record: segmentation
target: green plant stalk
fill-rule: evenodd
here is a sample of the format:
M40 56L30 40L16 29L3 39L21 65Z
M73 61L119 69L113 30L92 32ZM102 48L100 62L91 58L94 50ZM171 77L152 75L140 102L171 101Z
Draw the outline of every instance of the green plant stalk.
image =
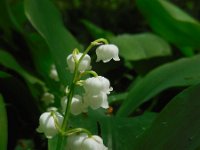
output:
M70 91L68 95L68 99L66 108L64 118L61 129L63 132L67 132L69 118L70 116L71 104L74 93L74 91L76 84L79 79L78 69L80 64L80 63L84 57L89 51L90 50L95 46L100 44L102 42L106 44L108 44L107 40L102 38L101 38L99 39L98 39L90 43L90 44L84 52L83 54L78 61L78 63L75 59L75 68L73 77L73 81L70 87ZM58 138L56 150L62 150L63 148L63 143L64 137L61 132Z

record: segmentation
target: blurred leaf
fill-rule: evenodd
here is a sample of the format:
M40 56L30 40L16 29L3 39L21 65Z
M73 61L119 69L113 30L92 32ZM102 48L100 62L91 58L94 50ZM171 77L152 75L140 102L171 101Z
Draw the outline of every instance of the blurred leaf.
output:
M0 78L6 78L11 76L11 75L5 72L0 70Z
M65 29L60 15L58 11L51 1L47 0L25 0L25 13L27 17L32 24L41 35L46 41L50 49L51 53L56 65L59 75L60 78L63 84L69 83L71 80L71 74L66 69L66 57L71 53L74 48L80 48L79 44L69 31Z
M7 0L1 0L0 3L0 15L1 13L0 22L0 27L7 31L8 31L8 28L12 26L12 23L8 9Z
M198 21L194 19L177 7L169 2L170 1L162 0L150 0L152 1L146 0L137 0L137 6L147 19L150 24L150 25L154 31L161 35L166 39L171 42L175 44L179 47L188 47L199 48L200 46L200 25ZM190 53L192 52L187 52Z
M128 93L129 92L125 92L123 93L122 93L111 95L108 97L108 100L109 104L110 104L123 100L127 97Z
M8 9L10 9L10 13L13 17L13 18L16 22L20 28L23 28L27 20L27 19L24 12L24 5L23 1L17 1L15 2L9 6L7 7L11 7ZM23 32L23 29L22 30Z
M58 136L53 137L55 138L49 139L48 140L48 150L56 150L57 143L58 137Z
M81 20L81 21L85 26L86 28L92 36L92 37L96 39L101 38L109 38L113 36L114 36L112 32L108 31L105 30L99 27L91 22L87 20Z
M141 116L133 118L128 118L110 117L102 118L101 122L100 122L102 133L103 138L104 136L104 142L106 142L109 149L118 150L131 150L132 148L135 144L136 139L140 137L151 125L152 121L155 119L156 115L157 114L151 113L146 113Z
M0 149L3 150L7 150L7 135L8 137L7 132L8 132L7 129L8 131L7 126L7 114L5 104L3 100L3 98L1 94L0 95L0 131L1 129L0 136Z
M31 49L31 52L33 60L35 64L37 70L39 74L41 74L44 78L45 79L49 78L50 68L51 70L51 65L55 63L53 61L48 47L44 40L39 34L35 33L31 33L27 35L29 41L30 41L29 45Z
M116 37L111 38L110 41L118 46L120 50L119 53L121 56L127 60L137 60L146 59L159 56L163 56L170 55L171 53L171 49L167 42L166 42L161 38L153 34L149 33L141 33L143 34L130 35L128 34L120 35Z
M15 71L20 75L27 81L32 84L38 83L39 84L43 86L44 84L43 82L27 72L27 71L22 68L15 59L12 55L5 51L0 49L0 64L6 67L7 68L11 69Z
M163 65L153 70L144 77L139 79L130 90L126 100L123 101L123 103L118 111L117 115L120 116L127 116L143 103L151 99L151 98L159 93L164 90L171 87L184 86L192 85L200 82L200 55L198 55L193 57L180 59L176 61L169 63Z
M199 99L200 95L200 84L199 84L185 90L179 94L174 98L171 101L158 116L151 126L143 135L138 141L138 145L132 149L139 150L176 150L193 150L197 149L200 145L200 118L199 120L200 112L200 103Z

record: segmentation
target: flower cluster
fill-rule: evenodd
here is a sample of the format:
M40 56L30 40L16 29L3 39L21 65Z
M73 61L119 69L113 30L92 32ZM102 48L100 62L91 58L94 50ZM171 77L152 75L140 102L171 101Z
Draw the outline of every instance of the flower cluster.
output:
M61 101L62 113L59 113L56 108L51 109L47 112L43 113L40 117L39 122L38 132L44 133L47 138L51 138L59 133L63 136L68 136L67 147L68 150L107 150L107 147L103 143L102 139L98 136L91 134L88 130L80 128L76 128L74 129L68 128L69 113L74 115L78 115L82 113L87 113L89 107L95 110L101 107L106 109L109 108L108 99L108 94L113 90L108 79L102 76L97 75L95 71L91 70L91 57L87 54L94 46L98 46L96 50L97 58L97 62L101 61L101 60L105 63L109 62L112 59L116 61L120 60L118 55L119 51L116 45L106 43L108 42L104 39L98 39L91 43L89 47L82 53L81 53L76 49L67 57L66 61L70 72L74 74L72 84L68 89L66 93L67 95L62 98ZM84 89L84 93L80 94L75 94L75 86L80 86ZM51 94L47 93L45 97L44 101L55 98ZM83 80L82 78L86 75L91 75L93 76ZM52 76L55 75L55 71L53 71Z

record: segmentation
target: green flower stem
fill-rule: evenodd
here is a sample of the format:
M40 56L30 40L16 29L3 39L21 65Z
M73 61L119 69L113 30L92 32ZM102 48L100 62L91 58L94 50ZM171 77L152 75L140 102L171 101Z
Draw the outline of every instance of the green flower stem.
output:
M74 128L76 129L71 129L63 134L67 136L77 133L86 133L90 138L92 135L92 133L86 129L82 128Z
M84 72L80 74L80 78L88 74L90 74L95 77L99 76L98 75L96 72L91 70L92 71L84 71Z

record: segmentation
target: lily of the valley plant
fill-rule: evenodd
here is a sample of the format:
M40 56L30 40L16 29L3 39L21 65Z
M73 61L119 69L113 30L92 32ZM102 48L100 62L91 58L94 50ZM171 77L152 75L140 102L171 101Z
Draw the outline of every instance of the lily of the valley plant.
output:
M92 135L92 133L86 129L82 128L69 128L69 124L70 114L74 115L78 115L82 113L87 113L89 107L95 110L101 107L105 109L109 108L108 100L108 96L113 89L110 85L110 81L106 78L98 75L95 71L91 70L91 59L88 53L93 47L97 47L96 52L97 58L96 62L102 61L105 63L109 62L112 59L116 61L120 61L118 54L119 51L116 45L108 44L107 40L103 39L98 39L93 41L83 53L80 53L78 49L75 49L67 58L67 64L70 71L73 75L73 79L71 84L67 90L66 96L61 98L61 104L62 112L58 112L58 108L51 108L46 112L41 115L39 119L39 126L37 132L44 133L47 138L52 138L58 134L62 137L67 136L67 145L63 146L61 140L57 142L57 150L61 150L64 146L67 150L105 150L109 149L103 144L102 138L96 135ZM75 93L75 87L80 86L84 89L84 93L80 94ZM88 74L92 76L84 80L83 81L83 77Z

